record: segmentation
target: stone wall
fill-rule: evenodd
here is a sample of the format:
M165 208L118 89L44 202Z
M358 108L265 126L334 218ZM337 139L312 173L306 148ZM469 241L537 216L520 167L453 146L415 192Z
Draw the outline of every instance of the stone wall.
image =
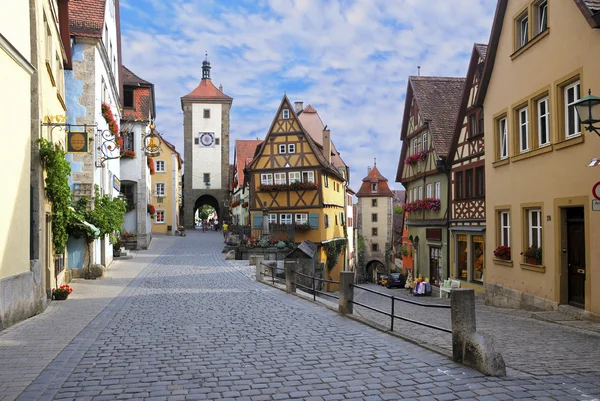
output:
M509 288L507 288L500 284L494 284L486 283L485 286L485 304L497 307L514 309L535 310L541 311L545 310L550 311L554 311L558 310L558 303L550 300L538 297Z
M19 274L0 279L0 329L8 327L20 321L32 316L41 311L42 307L39 300L34 298L34 275L32 271Z

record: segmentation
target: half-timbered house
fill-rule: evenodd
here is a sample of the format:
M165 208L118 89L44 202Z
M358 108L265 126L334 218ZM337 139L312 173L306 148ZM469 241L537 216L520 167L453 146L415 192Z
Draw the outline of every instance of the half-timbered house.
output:
M410 76L408 82L401 133L402 148L395 182L401 182L407 191L407 201L404 208L408 213L408 218L405 223L409 232L409 236L414 248L414 274L429 278L433 285L437 285L439 281L448 277L448 237L447 232L448 210L448 176L447 159L453 135L465 78L460 78Z
M452 278L464 280L463 287L473 288L477 291L483 291L485 264L485 174L483 123L483 110L475 102L483 70L488 45L475 44L472 51L453 139L449 156L449 163L451 167L450 208L449 228L450 232L450 262Z
M347 170L346 164L337 167L331 157L339 157L339 153L334 151L330 136L330 131L322 127L319 145L303 124L285 94L263 143L257 148L254 158L247 168L247 177L250 181L250 211L253 235L257 236L263 228L263 217L266 213L269 226L295 226L295 243L309 240L319 245L318 260L327 266L328 275L335 279L344 266L345 226L345 205ZM332 253L333 248L338 250L335 258Z

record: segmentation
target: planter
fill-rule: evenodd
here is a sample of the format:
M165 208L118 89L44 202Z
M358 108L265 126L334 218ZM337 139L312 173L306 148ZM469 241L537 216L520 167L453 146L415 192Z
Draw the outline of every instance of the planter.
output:
M526 258L526 263L534 265L541 265L541 261L536 260L538 259L532 258Z
M123 246L126 250L133 250L137 249L137 236L127 236L122 238L122 242Z
M54 295L54 300L65 300L67 299L69 294L65 294L67 293L63 294L58 294Z

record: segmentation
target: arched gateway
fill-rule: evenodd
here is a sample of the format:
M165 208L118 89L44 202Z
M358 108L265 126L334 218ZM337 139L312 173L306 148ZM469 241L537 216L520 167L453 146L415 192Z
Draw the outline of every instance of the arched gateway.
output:
M217 210L220 222L229 222L230 218L228 201L229 197L228 184L230 180L229 173L229 126L230 110L233 99L222 92L222 87L216 88L213 84L210 77L210 64L209 60L204 60L202 66L202 80L196 89L180 99L184 116L184 143L185 165L183 196L183 219L185 227L193 228L195 223L194 216L199 204L209 204Z

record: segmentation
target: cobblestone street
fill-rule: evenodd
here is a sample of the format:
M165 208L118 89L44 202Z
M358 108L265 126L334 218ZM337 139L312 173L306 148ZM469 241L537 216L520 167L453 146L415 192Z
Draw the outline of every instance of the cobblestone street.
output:
M239 261L224 261L222 233L192 231L185 237L155 237L150 251L135 253L132 260L115 262L108 270L108 278L95 281L76 280L73 284L75 291L67 301L52 304L44 313L0 332L0 400L112 400L125 399L168 400L386 400L409 399L436 400L468 399L487 400L533 399L544 400L592 400L600 398L600 376L595 365L598 339L581 333L563 332L554 325L531 326L518 344L523 360L539 359L542 366L552 362L552 368L521 374L514 355L506 358L517 374L504 378L490 378L455 363L444 356L339 315L324 307L252 280L253 268ZM504 314L507 341L500 350L507 356L508 340L515 340L510 327L525 318ZM585 347L585 340L591 356L583 361L579 370L569 354ZM533 339L538 335L557 338L546 345ZM481 320L480 328L487 330L485 316L478 315ZM422 331L404 325L406 330ZM48 344L56 344L48 351Z

